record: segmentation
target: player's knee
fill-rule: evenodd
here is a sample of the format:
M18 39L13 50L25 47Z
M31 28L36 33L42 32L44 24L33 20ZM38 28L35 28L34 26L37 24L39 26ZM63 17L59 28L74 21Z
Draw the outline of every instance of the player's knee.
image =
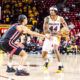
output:
M28 55L26 53L25 51L23 56L28 57Z
M45 57L43 53L42 54L42 58L44 58Z
M24 50L22 50L19 55L23 57L28 57L28 56Z
M46 57L44 56L46 55L42 54L42 58Z
M57 45L54 45L54 51L57 51L58 49Z
M28 56L25 51L23 56L26 60Z
M54 53L55 52L58 50L54 49Z
M46 50L45 52L44 50L42 53L42 58L45 58L47 54Z

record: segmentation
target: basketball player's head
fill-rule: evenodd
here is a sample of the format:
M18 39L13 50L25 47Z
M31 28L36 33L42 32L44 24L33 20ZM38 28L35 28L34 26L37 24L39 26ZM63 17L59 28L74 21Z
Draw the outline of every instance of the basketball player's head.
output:
M28 21L26 16L22 14L23 15L19 15L18 18L18 22L21 24L26 25Z
M50 15L53 16L57 15L58 11L57 7L56 6L52 6L51 8L50 6L49 12L50 10Z

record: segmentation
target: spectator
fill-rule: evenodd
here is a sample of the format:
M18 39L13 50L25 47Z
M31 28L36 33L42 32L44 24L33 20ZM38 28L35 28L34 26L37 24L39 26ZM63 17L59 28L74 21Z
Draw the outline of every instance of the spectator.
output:
M30 44L30 41L31 39L29 35L27 38L27 44Z
M37 49L39 53L41 53L42 47L44 40L43 40L39 38L40 39L36 41L37 45Z
M32 14L32 10L30 8L28 11L29 16L30 15Z
M64 41L62 40L60 48L60 53L64 54L67 53L67 46L66 48L67 44L66 41Z
M6 19L5 21L6 17L5 14L4 16L3 14L3 23L6 23Z
M71 44L71 52L75 54L77 53L78 48L76 44L75 43L74 41L72 46Z
M23 6L22 2L18 2L18 6L21 8Z
M69 22L70 21L69 17L65 16L65 18L64 18L66 22Z
M25 35L21 35L20 39L21 37L21 43L24 43Z
M78 51L80 54L80 44L78 47Z
M19 8L18 13L21 14L22 14L22 8Z
M76 41L76 45L80 46L79 45L79 37L77 35L75 39Z
M23 13L26 14L27 14L27 6L24 6L23 9Z
M70 12L70 9L68 7L64 7L63 10L65 12Z
M80 32L76 35L80 37Z
M72 7L70 7L70 12L74 12L74 8Z
M29 18L28 20L28 24L30 24L31 26L33 18Z
M78 17L80 16L80 12L78 12L75 14L77 18Z
M36 10L36 7L34 5L32 8L33 12L37 11Z
M30 41L31 43L35 43L35 40L33 36Z
M10 20L10 19L9 15L6 15L6 23L9 24Z
M72 29L76 26L71 22L68 24L68 26L71 30Z
M78 12L74 15L76 15L76 20L80 20L80 12Z
M68 44L67 49L67 54L68 56L70 52L71 54L71 44Z
M76 5L74 4L72 4L72 8L76 8Z

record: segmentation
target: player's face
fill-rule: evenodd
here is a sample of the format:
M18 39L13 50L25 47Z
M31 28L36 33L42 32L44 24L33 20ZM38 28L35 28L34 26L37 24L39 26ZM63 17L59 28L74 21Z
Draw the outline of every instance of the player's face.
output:
M25 26L26 25L28 21L26 17L23 22L24 22Z
M54 10L50 10L50 15L52 16L56 15L55 11Z

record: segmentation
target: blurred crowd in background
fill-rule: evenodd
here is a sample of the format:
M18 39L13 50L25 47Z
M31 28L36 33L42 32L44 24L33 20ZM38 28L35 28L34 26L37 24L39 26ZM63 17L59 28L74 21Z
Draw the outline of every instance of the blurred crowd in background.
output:
M10 0L4 0L4 2L2 8L2 23L5 24L11 24L16 22L18 17L18 15L23 14L25 14L28 18L28 24L32 24L31 25L35 23L37 23L38 17L39 14L33 1L34 0L26 0L20 1L12 0L8 1ZM4 7L4 5L5 5L5 6Z
M25 47L26 48L24 48L26 52L28 52L32 54L41 54L42 47L45 39L33 37L28 35L24 36L26 35L22 35L19 40ZM66 55L72 54L76 54L80 52L80 47L78 42L78 38L77 35L75 39L70 39L67 41L65 37L61 37L59 48L60 53L63 54L68 54ZM54 51L52 49L49 53L53 54Z

